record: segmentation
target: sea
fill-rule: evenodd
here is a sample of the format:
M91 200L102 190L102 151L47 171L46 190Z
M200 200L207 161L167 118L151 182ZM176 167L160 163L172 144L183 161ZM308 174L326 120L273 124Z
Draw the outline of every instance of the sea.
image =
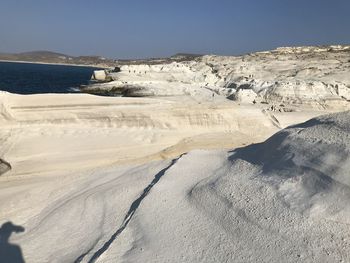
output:
M0 62L0 90L20 94L56 93L75 93L79 92L79 86L88 84L94 70L99 69L93 67L61 65L28 63L6 62Z

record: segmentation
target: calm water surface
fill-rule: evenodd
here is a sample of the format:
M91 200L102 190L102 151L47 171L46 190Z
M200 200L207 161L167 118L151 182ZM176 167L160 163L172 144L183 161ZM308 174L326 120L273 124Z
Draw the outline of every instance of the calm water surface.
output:
M50 93L69 93L78 92L79 85L87 85L93 72L97 68L89 67L59 65L48 65L42 64L22 63L0 62L0 90L7 91L12 93L25 94Z

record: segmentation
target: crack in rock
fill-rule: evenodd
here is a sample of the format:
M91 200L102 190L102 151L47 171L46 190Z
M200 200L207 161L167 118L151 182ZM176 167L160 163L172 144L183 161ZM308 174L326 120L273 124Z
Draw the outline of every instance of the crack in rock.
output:
M11 164L2 159L0 159L0 176L8 171L12 169Z
M185 154L181 154L178 158L173 159L169 165L158 172L154 177L150 184L145 188L144 189L141 195L135 200L134 200L129 209L121 225L117 230L103 245L103 246L94 253L88 262L91 263L95 262L105 251L107 251L110 246L121 233L122 233L129 223L143 200L149 193L154 186L158 183L161 178L166 172L168 170ZM78 257L74 262L77 263L82 261L83 259L88 253L84 253L84 254Z

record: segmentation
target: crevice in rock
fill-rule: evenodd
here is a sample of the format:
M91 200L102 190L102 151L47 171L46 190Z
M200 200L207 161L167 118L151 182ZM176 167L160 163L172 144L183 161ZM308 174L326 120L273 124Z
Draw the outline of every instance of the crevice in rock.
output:
M8 171L12 169L11 164L2 159L0 159L0 176Z
M141 195L135 200L134 200L129 209L121 225L111 237L104 243L102 247L95 252L89 260L88 262L91 263L95 262L105 251L107 251L111 244L115 241L118 236L122 233L129 223L142 202L144 198L148 195L151 190L159 181L163 175L165 175L166 171L170 169L184 154L182 154L177 158L173 159L169 165L158 172L150 183L143 191ZM83 259L88 253L88 252L80 256L75 261L75 263L81 262Z

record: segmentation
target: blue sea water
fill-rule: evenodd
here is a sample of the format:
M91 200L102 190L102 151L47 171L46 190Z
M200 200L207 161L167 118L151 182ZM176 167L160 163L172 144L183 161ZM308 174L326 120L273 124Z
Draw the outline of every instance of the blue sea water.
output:
M23 94L52 93L72 93L79 92L79 86L88 84L89 81L93 72L97 68L89 67L59 65L53 65L26 63L0 62L0 90L7 91L12 93Z

